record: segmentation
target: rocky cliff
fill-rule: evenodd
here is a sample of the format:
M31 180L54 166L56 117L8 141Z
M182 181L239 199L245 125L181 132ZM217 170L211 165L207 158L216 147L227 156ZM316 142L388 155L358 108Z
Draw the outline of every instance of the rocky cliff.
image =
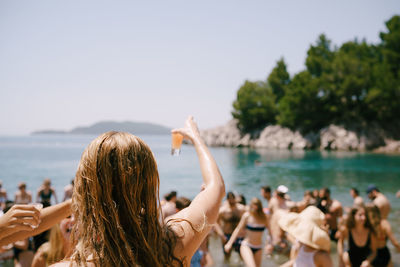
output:
M333 150L374 151L386 153L400 153L400 141L389 138L387 134L377 126L373 127L353 129L346 129L345 127L337 125L330 125L322 129L316 133L310 133L303 135L298 131L294 131L288 128L277 125L270 125L266 127L260 132L242 134L238 128L236 120L231 120L226 125L202 131L201 134L205 141L210 146L247 147L277 149L310 149Z

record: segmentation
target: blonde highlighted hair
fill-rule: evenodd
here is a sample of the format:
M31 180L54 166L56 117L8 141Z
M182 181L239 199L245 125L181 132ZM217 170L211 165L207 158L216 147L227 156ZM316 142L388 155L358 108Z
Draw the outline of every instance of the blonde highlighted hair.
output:
M72 208L76 221L73 231L73 239L76 246L71 259L79 266L87 266L88 258L97 266L163 266L182 265L182 261L173 255L176 242L176 238L172 231L165 225L161 225L159 219L159 178L156 162L150 149L141 139L128 133L120 132L108 132L101 135L90 143L83 153L76 175L74 187Z
M50 233L49 241L41 245L39 249L38 250L43 258L45 262L46 266L49 266L64 259L65 258L64 251L64 243L62 234L60 228L59 224L57 224L51 228Z

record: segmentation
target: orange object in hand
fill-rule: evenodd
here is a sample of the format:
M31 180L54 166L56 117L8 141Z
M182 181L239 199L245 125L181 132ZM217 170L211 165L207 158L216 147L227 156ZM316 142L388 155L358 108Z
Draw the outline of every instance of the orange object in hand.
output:
M183 139L183 135L182 135L178 133L172 133L172 142L171 155L175 155L176 156L180 154L181 147Z

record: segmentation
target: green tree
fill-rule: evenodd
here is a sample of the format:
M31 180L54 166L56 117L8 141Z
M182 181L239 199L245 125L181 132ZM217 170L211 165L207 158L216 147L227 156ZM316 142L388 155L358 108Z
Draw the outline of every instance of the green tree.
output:
M282 58L276 63L276 67L274 67L267 79L268 82L272 89L272 90L276 97L277 102L282 98L285 93L285 89L290 82L290 76L287 70L287 68L283 58Z
M400 72L399 74L400 66L400 16L397 15L392 17L389 21L385 22L388 30L387 33L381 32L380 37L382 41L382 51L384 58L385 63L389 66L395 78L400 78Z
M307 50L306 66L311 75L315 77L320 77L323 72L329 72L331 69L330 63L332 62L334 55L334 51L331 50L331 41L323 34L321 34L318 39L315 46L311 45L308 51Z
M400 83L398 78L396 79L392 71L392 67L384 62L375 66L374 67L373 74L375 82L371 87L367 94L365 98L365 104L367 107L367 109L371 115L371 120L378 122L384 127L394 122L398 121L398 117L400 113Z
M244 84L240 88L237 93L237 98L234 102L232 116L238 120L239 129L245 132L256 130L266 126L269 123L275 123L276 108L275 107L275 96L272 91L272 90L266 83L260 82L251 82L246 80Z
M360 42L356 40L342 44L339 48L332 49L330 40L323 34L319 36L315 44L310 46L307 52L306 69L290 78L283 58L279 60L267 79L267 83L246 81L237 92L237 99L233 104L234 111L232 115L239 120L239 127L244 131L250 131L264 127L269 123L276 123L295 129L300 129L304 133L317 130L331 123L344 124L350 126L367 126L370 122L379 123L386 129L392 128L393 133L398 133L400 108L400 16L396 15L386 22L387 31L380 33L382 42L376 45L368 44L365 40Z
M295 75L288 87L286 93L279 103L279 113L277 117L277 120L280 125L288 127L292 129L299 129L304 133L319 129L325 125L327 117L323 109L324 108L321 104L321 93L319 92L318 79L313 78L311 74L306 70Z
M378 60L376 47L369 45L364 41L361 44L355 41L344 43L336 53L331 64L331 69L330 73L323 73L320 78L324 89L324 96L326 96L326 101L324 101L326 107L333 119L333 123L351 123L364 121L369 119L373 119L374 115L370 111L365 104L365 98L374 82L373 75L373 69L374 65L379 63Z

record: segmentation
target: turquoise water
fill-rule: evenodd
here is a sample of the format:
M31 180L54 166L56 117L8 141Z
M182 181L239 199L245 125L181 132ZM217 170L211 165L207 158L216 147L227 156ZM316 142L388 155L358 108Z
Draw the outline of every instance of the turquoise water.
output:
M289 187L291 198L296 201L301 199L304 191L327 186L331 189L332 197L341 201L345 207L353 203L348 191L352 187L358 188L365 199L365 190L369 184L374 183L392 202L392 211L389 218L399 240L400 234L400 200L395 197L395 193L400 189L400 156L393 156L368 153L344 152L294 151L275 151L258 149L236 148L211 148L212 153L216 159L225 180L227 191L233 191L244 194L248 200L255 196L259 197L259 188L263 185L269 185L273 188L283 183ZM3 187L7 190L9 198L13 198L18 182L26 181L28 190L35 193L45 177L50 177L60 200L63 196L63 187L68 184L74 176L81 154L88 143L92 140L95 136L54 136L0 137L0 178L3 182ZM180 156L174 158L170 154L170 136L142 136L143 140L150 146L157 160L161 182L160 195L175 189L179 195L191 198L195 196L199 190L202 182L200 170L193 146L184 145Z

